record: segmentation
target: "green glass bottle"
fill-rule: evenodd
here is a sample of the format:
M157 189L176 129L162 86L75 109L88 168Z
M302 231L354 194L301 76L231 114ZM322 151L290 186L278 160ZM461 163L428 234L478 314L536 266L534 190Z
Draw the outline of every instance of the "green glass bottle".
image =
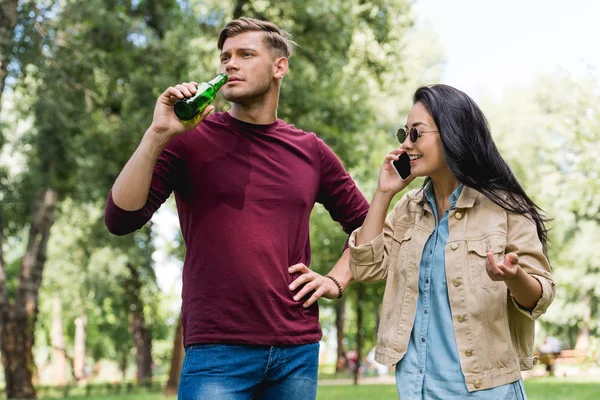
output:
M193 119L197 114L202 112L215 98L218 91L228 80L228 74L222 73L208 82L205 82L198 85L197 92L193 97L185 99L181 99L176 102L174 106L174 112L180 120L187 121Z

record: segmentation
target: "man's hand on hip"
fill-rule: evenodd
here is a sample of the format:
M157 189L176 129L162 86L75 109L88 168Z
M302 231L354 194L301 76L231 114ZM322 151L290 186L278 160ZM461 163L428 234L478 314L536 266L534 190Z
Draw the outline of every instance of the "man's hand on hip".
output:
M311 296L305 301L303 305L305 308L309 307L320 298L323 297L330 299L337 299L339 296L339 290L336 284L330 279L309 269L305 264L300 263L291 266L288 270L290 274L297 273L302 274L289 285L290 291L293 291L300 287L302 288L292 297L296 301L300 301L312 292Z

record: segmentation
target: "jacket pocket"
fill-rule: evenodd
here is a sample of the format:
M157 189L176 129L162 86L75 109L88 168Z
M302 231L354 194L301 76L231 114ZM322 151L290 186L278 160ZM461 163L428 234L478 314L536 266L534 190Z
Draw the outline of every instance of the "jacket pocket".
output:
M413 230L413 226L403 227L398 225L394 231L392 246L390 257L390 270L394 270L394 273L406 266L407 261L407 257L411 243Z
M486 270L486 256L488 249L492 249L496 262L500 264L503 260L506 244L506 237L502 235L492 235L482 239L472 240L467 240L468 260L473 284L480 287L496 289L505 284L501 281L493 281L489 276Z

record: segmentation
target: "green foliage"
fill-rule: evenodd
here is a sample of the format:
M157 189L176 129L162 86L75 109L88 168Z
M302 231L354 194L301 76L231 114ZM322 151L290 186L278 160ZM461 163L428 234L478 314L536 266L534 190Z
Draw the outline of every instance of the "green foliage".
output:
M74 320L84 314L87 318L87 335L86 342L90 357L95 360L106 358L121 360L123 356L129 358L132 347L131 333L129 325L131 308L125 283L129 274L126 263L139 266L140 279L142 286L140 296L145 307L143 312L154 339L164 339L170 334L169 325L165 323L170 316L167 308L163 306L152 266L152 256L154 249L151 227L146 227L132 235L121 237L110 236L101 224L101 209L96 205L78 204L67 198L62 204L58 219L53 228L47 265L40 295L40 329L49 331L52 315L51 305L53 296L59 296L63 306L62 318L68 348L72 347L75 331ZM45 342L50 343L49 336Z

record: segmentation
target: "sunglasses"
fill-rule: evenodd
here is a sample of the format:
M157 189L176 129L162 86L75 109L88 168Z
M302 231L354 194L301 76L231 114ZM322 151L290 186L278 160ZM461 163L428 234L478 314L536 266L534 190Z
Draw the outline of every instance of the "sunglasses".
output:
M414 143L418 140L418 138L422 136L425 133L440 132L436 130L426 131L419 131L418 128L414 127L407 132L405 128L401 128L398 130L396 135L398 140L401 144L405 142L407 137L409 137L411 142Z

